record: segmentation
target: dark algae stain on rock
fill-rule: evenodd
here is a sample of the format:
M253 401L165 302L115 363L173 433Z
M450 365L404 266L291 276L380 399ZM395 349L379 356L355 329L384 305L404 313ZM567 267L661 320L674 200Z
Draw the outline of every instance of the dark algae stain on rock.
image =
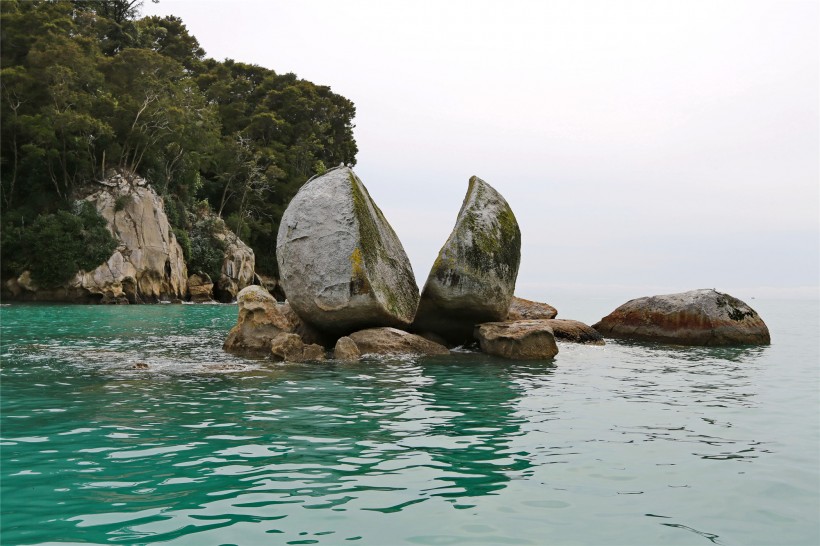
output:
M766 345L770 343L770 334L767 326L755 311L741 300L714 290L703 289L688 292L640 298L625 303L593 326L604 336L641 341L651 341L687 345L716 346L751 345Z

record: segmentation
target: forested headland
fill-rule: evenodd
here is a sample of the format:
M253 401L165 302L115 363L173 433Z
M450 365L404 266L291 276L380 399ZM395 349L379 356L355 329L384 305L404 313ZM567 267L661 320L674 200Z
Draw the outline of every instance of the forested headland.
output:
M2 271L4 278L28 269L41 284L61 283L72 267L94 268L111 252L112 243L95 211L76 206L76 199L88 185L114 172L135 174L147 179L163 198L167 215L191 270L207 271L214 254L207 218L218 217L256 252L256 271L276 276L275 246L279 220L291 197L308 178L340 163L355 164L357 149L352 133L355 104L328 88L272 69L233 60L210 59L178 17L141 17L139 0L2 0L0 59L2 133L0 143L0 213L2 217ZM49 254L49 271L44 270L42 254Z

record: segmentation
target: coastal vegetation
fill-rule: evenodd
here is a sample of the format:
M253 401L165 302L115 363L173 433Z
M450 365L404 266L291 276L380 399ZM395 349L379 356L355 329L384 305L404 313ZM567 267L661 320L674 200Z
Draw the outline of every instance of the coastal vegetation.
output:
M146 178L163 198L169 221L192 269L219 276L215 262L222 249L211 224L221 221L254 249L258 272L276 276L275 240L282 213L299 186L311 176L339 163L355 164L357 149L352 133L355 104L328 88L272 69L228 59L220 61L206 57L204 50L178 17L139 17L140 2L133 0L5 0L0 4L2 36L0 66L2 130L0 144L0 213L2 217L2 271L4 279L27 269L43 284L57 284L76 271L67 270L76 265L84 269L102 263L114 243L101 235L93 210L79 210L75 202L113 171ZM58 253L64 258L37 260L35 253Z

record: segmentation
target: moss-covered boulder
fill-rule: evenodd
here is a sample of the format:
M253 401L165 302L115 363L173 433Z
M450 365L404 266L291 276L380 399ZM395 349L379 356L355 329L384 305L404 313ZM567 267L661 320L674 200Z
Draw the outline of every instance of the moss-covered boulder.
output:
M480 178L473 176L453 230L434 263L422 292L419 306L413 326L413 331L438 333L450 343L461 343L472 340L474 325L481 323L505 320L513 295L520 259L521 234L516 219L508 203L498 192Z
M380 210L374 203L360 179L348 167L339 167L307 182L292 200L283 215L277 239L277 257L281 282L292 308L304 321L329 334L341 335L365 328L384 326L406 327L412 322L418 302L419 294L410 263L398 238Z
M681 293L638 298L623 304L592 327L606 337L687 345L714 346L754 345L765 345L770 343L770 334L768 328L756 311L739 299L712 289L701 289Z

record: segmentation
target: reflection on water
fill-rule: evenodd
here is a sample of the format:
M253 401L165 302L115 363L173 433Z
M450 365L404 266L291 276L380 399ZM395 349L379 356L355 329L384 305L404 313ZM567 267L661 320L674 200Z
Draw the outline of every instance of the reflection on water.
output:
M787 360L771 360L776 349L686 349L614 342L602 347L563 344L555 361L509 362L465 351L447 358L384 358L357 363L287 364L240 359L221 353L222 336L235 320L235 308L163 306L135 308L120 318L112 308L36 307L2 309L2 482L2 543L29 544L54 542L222 544L457 543L559 543L664 544L773 542L816 543L816 461L811 441L818 433L809 426L799 438L790 427L800 415L788 402L806 395L800 383L789 383L786 398L765 379L774 365L786 366Z

